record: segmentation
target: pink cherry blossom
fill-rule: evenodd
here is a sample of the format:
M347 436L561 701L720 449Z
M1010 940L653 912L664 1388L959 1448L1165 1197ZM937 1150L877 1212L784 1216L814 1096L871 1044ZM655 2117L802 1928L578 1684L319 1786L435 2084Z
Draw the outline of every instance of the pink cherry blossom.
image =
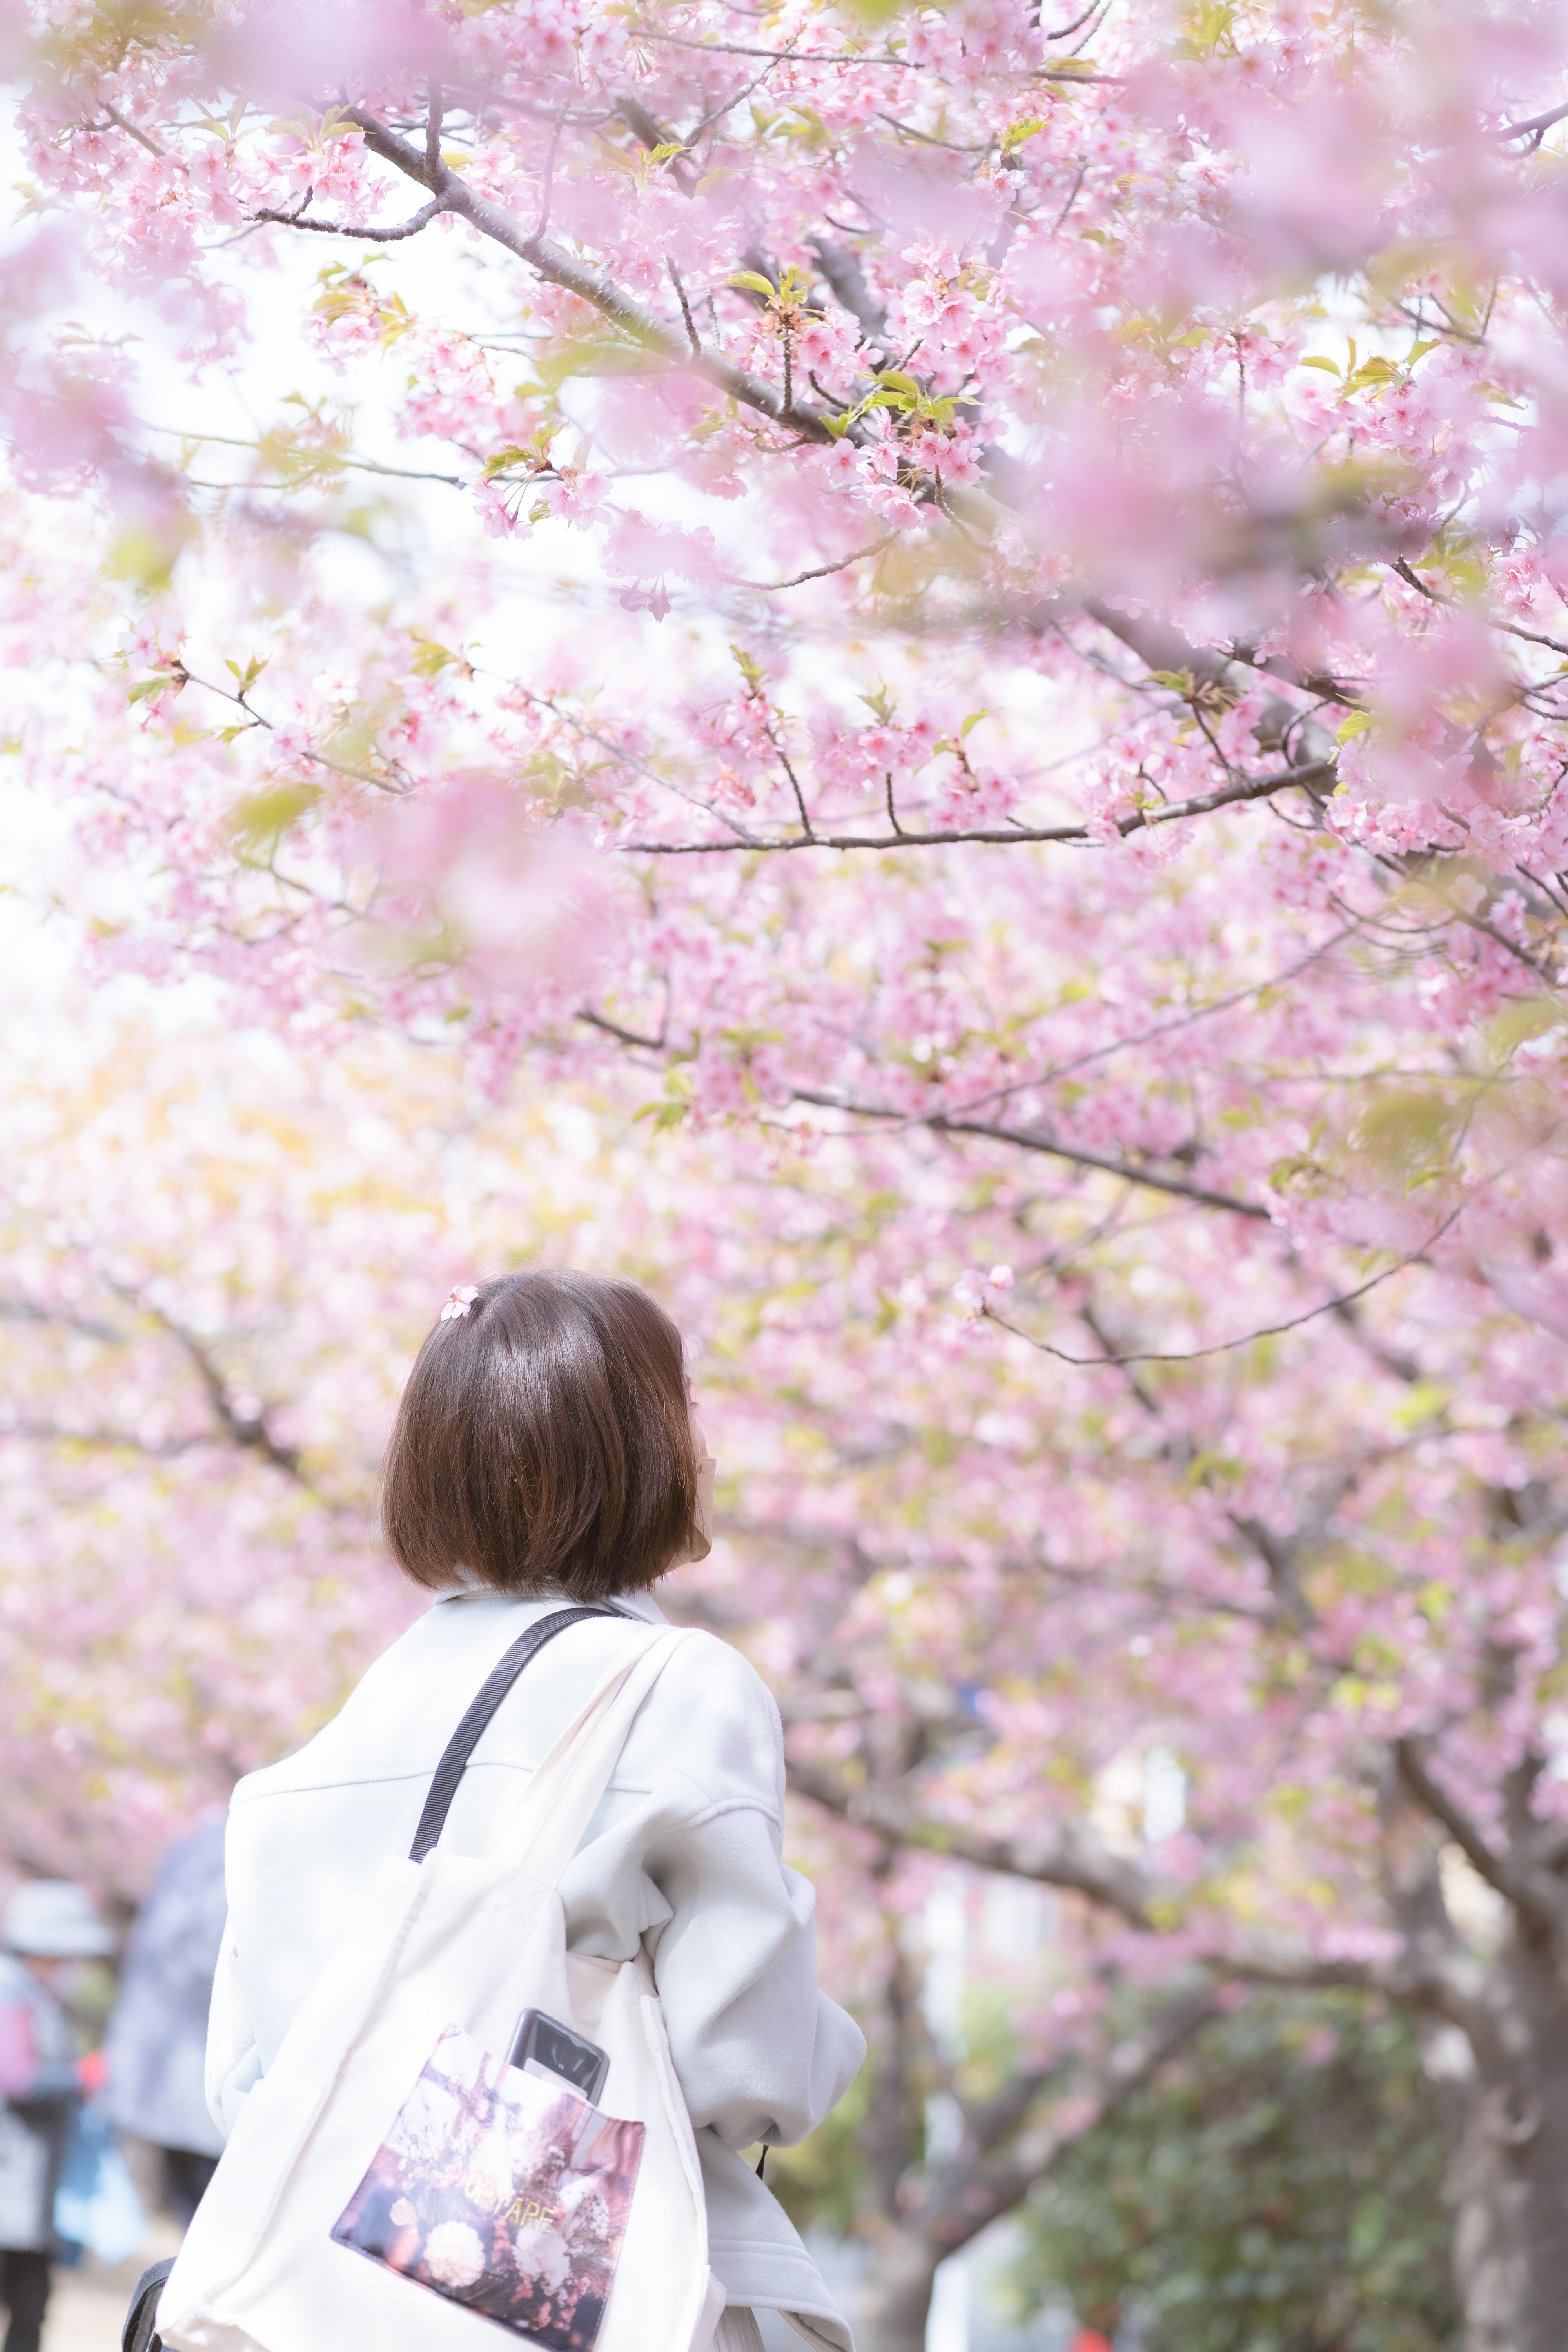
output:
M6 287L5 731L37 803L68 821L77 865L51 885L92 981L213 1003L296 1092L297 1144L197 1047L213 1103L83 1110L63 1073L28 1097L37 1165L10 1176L15 1605L16 1786L68 1788L57 1819L26 1796L17 1849L132 1881L174 1815L311 1721L398 1615L374 1559L367 1496L397 1370L446 1287L480 1274L473 1240L642 1270L690 1330L729 1452L733 1534L689 1580L690 1610L745 1643L781 1689L829 1940L888 2038L901 1943L945 1870L1051 1885L1053 1958L992 1960L1026 2053L1100 2082L1113 1984L1173 2004L1194 1978L1346 1985L1456 2027L1467 2053L1462 2282L1476 2328L1550 2341L1563 2133L1562 1593L1568 645L1561 0L1170 13L1146 0L1079 25L1001 0L891 15L541 0L513 10L304 12L244 0L110 36L89 9L50 18L19 113L41 226ZM871 2235L918 2279L983 2223L916 2147ZM250 365L255 338L335 370L331 402L213 424L215 370ZM1140 1799L1160 1757L1181 1782L1182 1822L1157 1839ZM1494 1933L1448 1902L1458 1853L1503 1908ZM96 282L135 310L135 334L83 326ZM147 1167L110 1186L106 1166L142 1118ZM238 1122L198 1151L182 1119ZM302 1168L341 1172L330 1216Z

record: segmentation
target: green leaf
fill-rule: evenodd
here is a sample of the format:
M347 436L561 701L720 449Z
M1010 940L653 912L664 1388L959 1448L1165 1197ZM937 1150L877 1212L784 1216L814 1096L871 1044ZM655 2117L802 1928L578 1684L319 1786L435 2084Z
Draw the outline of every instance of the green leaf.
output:
M1321 369L1338 378L1342 371L1336 362L1325 357L1313 355L1302 358L1300 364Z
M1201 4L1189 10L1182 25L1181 50L1189 56L1199 57L1211 54L1231 36L1237 10L1232 0L1199 0Z
M679 1126L685 1119L688 1107L683 1101L666 1099L642 1106L634 1114L634 1122L647 1118L651 1119L655 1132L666 1131Z
M1489 1023L1486 1033L1489 1059L1493 1068L1503 1068L1521 1046L1562 1029L1564 1017L1561 1006L1544 996L1511 1000Z
M1401 371L1394 363L1380 356L1374 356L1361 363L1346 380L1344 388L1347 394L1401 380Z
M452 651L434 640L421 641L412 658L411 667L416 674L426 678L433 678L447 666L458 658Z
M1405 1431L1414 1430L1445 1410L1452 1399L1452 1388L1436 1381L1426 1380L1415 1382L1393 1410L1391 1417L1395 1426ZM1442 1594L1445 1607L1450 1596L1442 1586L1427 1586L1426 1591Z
M773 283L758 272L742 269L731 274L724 281L728 287L757 292L771 299L776 290Z
M1348 714L1337 730L1336 740L1342 744L1369 730L1374 723L1372 715L1365 710L1355 710Z
M963 720L959 732L961 740L966 738L970 731L983 719L991 714L988 709L979 709L969 714Z
M309 784L281 785L241 799L231 812L230 830L240 845L259 851L277 842L300 818L314 807L321 797L321 789Z

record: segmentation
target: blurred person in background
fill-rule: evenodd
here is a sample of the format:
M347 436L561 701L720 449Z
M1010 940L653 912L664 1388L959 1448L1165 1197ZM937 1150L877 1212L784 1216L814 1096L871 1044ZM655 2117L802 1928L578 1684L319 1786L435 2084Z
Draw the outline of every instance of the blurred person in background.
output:
M108 1956L115 1939L83 1889L67 1881L36 1881L20 1885L8 1899L0 1930L0 2296L10 2315L4 2352L39 2352L55 2242L54 2204L71 2110L81 2090L97 2081L100 2068L96 2059L78 2060L68 2019L58 1994L62 1972L71 1964Z
M219 1814L169 1848L127 1943L118 1996L103 2045L108 2072L104 2105L117 2127L157 2147L163 2158L164 2195L169 2210L182 2225L188 2222L212 2175L223 2143L208 2110L204 2091L205 2052L213 1981L225 1927L224 1818Z

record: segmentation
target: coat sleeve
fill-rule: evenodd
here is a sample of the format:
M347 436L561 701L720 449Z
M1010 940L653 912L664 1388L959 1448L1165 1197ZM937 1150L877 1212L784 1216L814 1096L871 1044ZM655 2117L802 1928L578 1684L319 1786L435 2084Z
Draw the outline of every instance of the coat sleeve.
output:
M783 1864L779 1825L755 1811L729 1811L689 1830L679 1853L665 1856L657 1878L672 1915L658 1936L654 1962L675 2069L696 2127L709 2126L731 2147L794 2144L813 2131L842 2097L864 2059L866 2044L858 2025L817 1986L814 1893L808 1883Z
M696 2127L710 2126L726 2146L791 2145L814 2130L844 2095L864 2058L866 2044L858 2025L817 1985L814 1889L783 1862L784 1763L782 1728L772 1696L748 1664L724 1643L699 1643L700 1683L681 1712L681 1744L702 1794L693 1810L651 1840L642 1864L669 1916L647 1935L675 2068Z
M263 2074L260 2055L244 1993L231 1921L226 1928L215 1974L207 2034L205 2081L206 2104L216 2126L225 2141L231 2135L245 2098Z

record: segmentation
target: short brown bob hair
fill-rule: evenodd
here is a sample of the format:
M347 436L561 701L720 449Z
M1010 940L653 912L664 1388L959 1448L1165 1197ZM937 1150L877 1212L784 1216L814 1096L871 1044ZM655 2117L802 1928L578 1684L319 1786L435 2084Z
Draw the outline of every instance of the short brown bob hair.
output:
M507 1276L480 1286L466 1314L437 1322L424 1342L401 1400L384 1467L382 1528L395 1559L415 1583L437 1589L457 1582L461 1570L511 1596L562 1591L582 1601L645 1588L693 1549L699 1475L680 1335L655 1301L632 1280L542 1269Z

